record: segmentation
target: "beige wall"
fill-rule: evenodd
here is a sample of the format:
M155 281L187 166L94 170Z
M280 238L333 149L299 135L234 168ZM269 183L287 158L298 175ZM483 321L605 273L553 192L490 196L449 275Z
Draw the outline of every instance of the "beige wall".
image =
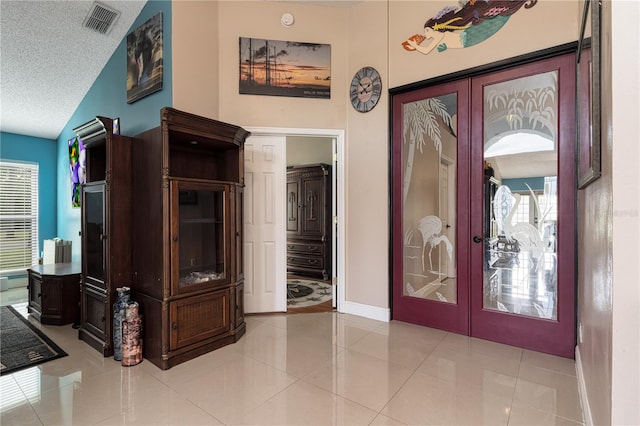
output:
M611 9L612 72L611 76L613 105L611 121L613 153L612 157L613 183L613 250L612 257L614 273L612 323L612 390L611 423L615 425L626 424L640 426L640 261L640 170L638 166L640 162L640 119L640 50L629 46L629 40L636 44L640 42L640 3L636 1L615 1L606 5L605 11Z
M287 166L320 163L331 164L333 156L332 143L332 139L324 137L311 137L289 136L286 138L287 148L286 160Z
M613 210L613 246L612 257L614 276L612 291L612 368L611 423L615 425L625 424L640 425L640 264L640 177L640 146L640 70L640 49L629 47L629 41L640 42L640 3L636 1L605 1L606 17L611 9L610 30L611 55L612 61L611 80L612 114L611 123Z
M455 0L365 1L334 7L298 2L257 1L186 2L173 1L173 69L174 107L245 126L345 129L347 300L383 309L389 308L388 291L388 172L388 89L577 40L582 0L539 0L532 9L518 11L496 35L475 47L425 55L403 50L400 43L412 34L422 32L425 21L445 6L456 5ZM638 381L638 240L638 129L638 6L637 2L615 1L621 25L609 26L611 5L605 0L605 24L609 40L613 37L624 50L614 51L613 66L606 69L616 83L603 108L603 177L580 193L578 212L579 217L578 314L583 327L583 343L579 344L587 393L594 423L640 424ZM332 45L332 92L330 100L238 95L238 40L239 36L322 43ZM381 74L385 84L383 96L374 110L366 114L357 113L348 103L348 86L353 75L362 66L374 66ZM281 26L280 17L285 12L294 13L296 24L288 29ZM614 164L627 166L633 173L612 173ZM624 81L635 78L635 94L628 96L628 87Z
M346 300L384 309L388 308L388 242L387 121L388 112L386 93L372 112L365 114L356 113L349 103L348 88L353 75L361 66L374 66L380 71L386 84L387 56L387 3L378 1L363 2L352 7L328 7L290 2L236 1L207 2L208 6L195 2L174 2L174 40L179 40L185 51L173 61L174 78L186 78L178 84L174 81L174 102L176 107L196 112L221 120L248 127L266 127L343 129L346 133L345 173L346 219ZM238 37L248 37L331 44L331 98L327 100L246 95L238 94ZM200 23L208 7L212 8L211 16L218 14L217 25L200 25L198 31L192 31L189 14ZM219 108L207 110L208 100L203 100L202 94L217 93ZM287 29L279 23L283 12L293 13L295 25ZM218 46L212 46L210 50L202 48L201 33L205 33L205 38L219 38ZM186 77L194 67L208 76L205 83ZM373 31L361 31L362 22L377 23ZM218 69L207 58L209 50L212 55L218 54ZM186 91L184 96L177 91Z
M218 85L219 73L218 32L217 28L218 16L218 3L211 1L173 1L172 6L172 62L173 107L196 114L212 118L217 118L219 114L219 89Z
M588 259L588 262L578 261L578 324L582 326L582 336L583 342L578 344L579 351L591 414L594 424L603 425L610 423L611 407L611 368L612 296L613 271L611 262L613 237L612 232L612 142L606 129L611 127L611 109L610 82L604 77L612 72L609 63L603 71L603 87L609 87L602 99L602 177L595 181L585 189L578 191L578 243L577 250L581 259ZM602 52L606 55L611 53L608 48Z
M574 0L540 0L530 9L522 8L511 17L501 30L487 40L475 46L463 49L448 49L442 52L433 51L427 55L415 51L411 52L402 48L401 43L409 37L417 33L422 34L425 22L446 6L458 5L455 0L408 1L398 0L391 0L389 11L390 30L389 38L390 86L395 87L467 69L577 40L579 10L581 2Z
M346 300L383 309L389 308L389 287L388 243L389 235L388 132L389 100L386 92L389 88L484 64L513 55L562 44L576 39L578 19L566 19L578 15L578 2L540 0L532 9L517 12L495 36L476 47L426 55L403 50L400 43L411 34L422 31L425 21L451 1L386 1L368 0L344 6L334 7L299 2L227 1L213 2L174 2L174 51L179 47L186 49L178 56L174 53L174 102L178 107L244 126L345 129L346 265ZM238 94L238 37L249 37L331 44L331 96L330 100L243 95ZM362 66L373 66L380 72L384 83L384 92L378 104L371 112L364 114L355 111L349 103L348 88L353 74ZM288 29L279 23L283 12L293 13L296 23ZM209 102L201 93L218 95L217 117L215 107L208 108ZM207 77L205 82L187 77L194 68ZM218 46L203 49L203 39L218 39ZM202 16L210 13L213 18L217 12L217 26ZM541 22L555 30L541 32ZM218 55L218 61L209 61L209 53ZM208 21L194 29L192 17L195 22Z
M347 38L346 9L303 5L291 3L252 1L220 1L218 27L220 35L220 69L218 75L218 84L220 96L220 120L248 126L344 129L346 126L345 110L347 98L343 96L347 75L346 71L347 46L344 42ZM326 44L331 44L331 99L316 99L247 95L238 94L238 80L239 37L247 37ZM280 22L281 16L284 12L293 13L296 23L290 28L283 27Z
M640 137L640 88L638 78L640 71L640 56L637 48L629 48L629 40L640 41L637 22L640 18L640 5L636 2L604 1L602 10L603 34L602 57L602 177L579 193L579 230L578 250L580 257L578 273L578 319L583 328L583 340L578 345L583 370L592 424L640 425L640 341L639 292L640 272L638 259L640 235L639 221L640 187L638 141Z
M346 300L382 308L389 308L389 267L388 263L389 251L388 241L389 237L388 130L388 55L387 1L364 1L349 9L348 18L348 45L347 82L338 95L348 101L348 86L354 74L363 66L372 66L380 72L383 83L383 93L376 107L368 113L359 113L349 104L346 109L347 124L345 165L347 186L346 191L346 230L347 256L345 264L347 272Z

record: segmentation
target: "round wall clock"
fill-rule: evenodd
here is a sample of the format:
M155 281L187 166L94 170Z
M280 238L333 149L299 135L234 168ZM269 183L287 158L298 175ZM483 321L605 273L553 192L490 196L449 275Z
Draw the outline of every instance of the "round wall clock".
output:
M380 98L382 91L382 83L380 75L377 70L371 67L364 67L355 73L350 86L350 99L353 106L358 112L367 112L372 110L376 105Z

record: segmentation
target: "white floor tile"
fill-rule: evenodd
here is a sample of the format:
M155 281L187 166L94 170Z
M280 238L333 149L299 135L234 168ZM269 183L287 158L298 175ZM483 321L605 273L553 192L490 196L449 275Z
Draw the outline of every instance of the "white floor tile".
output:
M68 326L48 326L29 319L66 351L68 356L0 377L1 425L22 425L94 424L103 425L214 425L218 424L317 425L449 425L581 425L582 418L574 361L500 344L400 322L385 323L346 313L247 315L247 331L240 341L163 371L146 360L134 367L123 367L111 357L106 358L78 339L77 331ZM23 300L18 307L28 316Z

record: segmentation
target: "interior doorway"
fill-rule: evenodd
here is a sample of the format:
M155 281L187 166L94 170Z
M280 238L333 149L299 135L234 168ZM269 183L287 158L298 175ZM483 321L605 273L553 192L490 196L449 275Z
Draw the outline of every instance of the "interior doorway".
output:
M333 138L320 136L288 136L286 153L287 175L287 313L330 312L335 306L333 279L333 256L335 249L333 242L334 192L335 184L333 165L335 143Z
M344 132L340 130L253 128L246 126L252 134L245 146L245 237L249 234L250 238L245 238L245 307L247 313L272 312L287 312L287 270L292 269L292 279L320 281L327 288L322 293L330 295L330 300L325 309L340 310L344 295L344 186L343 182L344 168L340 160L344 153ZM319 249L320 245L308 244L311 240L302 239L292 253L289 249L288 232L291 220L306 213L309 220L301 225L312 231L317 230L317 216L313 209L317 209L321 200L309 191L319 184L319 179L305 181L302 193L293 193L295 200L291 199L289 184L286 177L288 169L300 168L321 164L327 171L327 208L325 216L329 232L325 233L324 257L301 256L301 252L308 247ZM268 159L275 165L281 164L282 169L269 172L269 176L279 176L276 189L273 194L282 194L279 200L259 196L261 178L256 171L264 175L258 163L264 156L264 148L260 148L260 140L267 140L270 146ZM262 226L256 220L264 209L282 212L269 218L269 227L274 226L276 230L272 238L265 241L253 241L253 236L260 236ZM308 262L313 266L307 274L306 268L288 268L292 262ZM261 253L269 253L270 257L264 257ZM283 159L277 158L283 153Z

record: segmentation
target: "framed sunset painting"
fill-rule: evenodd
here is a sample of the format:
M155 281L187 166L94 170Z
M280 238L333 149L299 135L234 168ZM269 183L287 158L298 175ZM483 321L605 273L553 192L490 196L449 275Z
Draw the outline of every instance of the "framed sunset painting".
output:
M299 97L329 99L331 91L331 46L326 44L271 40L239 37L239 94Z

